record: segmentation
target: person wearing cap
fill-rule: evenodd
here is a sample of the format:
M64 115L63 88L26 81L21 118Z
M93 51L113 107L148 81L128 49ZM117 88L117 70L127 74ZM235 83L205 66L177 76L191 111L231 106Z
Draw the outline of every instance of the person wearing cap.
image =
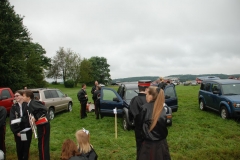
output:
M141 106L147 102L146 100L146 96L145 92L148 87L150 86L151 82L150 80L139 80L138 83L138 87L139 91L138 96L136 96L131 100L130 105L130 115L131 113L134 119L135 127L135 136L137 152L137 158L138 160L138 156L141 146L141 145L143 141L141 134L141 126L139 122L140 122L140 115L139 115L141 110Z

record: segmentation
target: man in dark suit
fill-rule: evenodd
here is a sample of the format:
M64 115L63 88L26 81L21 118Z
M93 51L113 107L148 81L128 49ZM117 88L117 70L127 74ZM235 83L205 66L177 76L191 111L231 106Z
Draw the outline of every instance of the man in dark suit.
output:
M36 122L37 126L38 141L39 159L42 160L50 160L49 142L50 138L50 129L49 116L47 110L47 108L39 101L34 100L34 95L32 91L30 90L24 90L23 95L23 100L28 103L30 113L33 115L33 122ZM44 123L39 124L38 122L42 120L43 118L45 119Z
M5 107L1 106L0 107L0 151L1 149L4 153L5 158L6 156L5 140L6 126L6 123L7 111Z
M142 105L146 103L147 103L146 98L145 90L150 86L151 82L150 80L140 80L138 81L138 85L139 91L138 96L136 96L131 100L130 105L130 114L134 117L135 129L134 127L135 132L135 136L137 152L137 158L138 160L138 156L143 140L141 133L142 131L141 124L139 123L141 120L140 114L141 108Z
M77 96L79 101L80 101L81 106L80 113L80 118L82 119L87 117L86 111L86 107L88 99L88 96L86 90L86 84L82 84L82 89L78 92Z
M100 107L100 99L101 91L101 87L99 84L96 88L96 91L94 93L93 98L95 102L95 111L96 119L99 119Z

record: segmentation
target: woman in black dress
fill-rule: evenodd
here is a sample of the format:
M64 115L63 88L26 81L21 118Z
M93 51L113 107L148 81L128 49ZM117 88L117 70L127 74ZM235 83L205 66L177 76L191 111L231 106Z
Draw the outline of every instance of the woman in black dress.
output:
M162 89L152 86L150 86L146 92L146 97L147 103L142 106L142 110L140 114L141 118L142 134L144 140L142 144L138 158L140 160L169 160L171 159L166 138L168 134L168 131L166 125L166 112L164 108L165 99L164 95L164 91Z

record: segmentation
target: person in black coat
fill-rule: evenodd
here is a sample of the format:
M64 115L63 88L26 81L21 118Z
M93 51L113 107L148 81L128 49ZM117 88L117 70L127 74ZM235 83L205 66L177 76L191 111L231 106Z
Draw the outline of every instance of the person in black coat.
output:
M11 124L10 127L12 132L13 132L16 144L16 148L17 152L18 160L28 160L30 146L32 138L32 130L27 131L26 134L27 140L22 142L20 132L21 131L26 128L30 128L30 126L28 112L29 109L26 102L23 102L23 96L22 98L23 92L19 90L15 92L15 97L14 95L16 102L11 108L10 113L10 123L11 121L16 119L21 118L21 122L19 123Z
M5 140L6 127L6 123L7 111L5 107L1 106L0 107L0 150L2 150L4 154L5 158L6 157L6 153Z
M100 101L101 91L101 87L99 84L96 88L96 92L95 90L93 97L95 104L95 111L96 119L99 119L100 107Z
M135 125L134 132L135 130L135 138L136 142L137 156L135 157L138 157L138 154L140 150L141 146L141 145L143 141L141 134L141 127L139 123L140 122L140 118L139 115L141 110L141 106L147 102L146 99L146 97L145 90L150 86L151 82L150 80L140 80L139 82L138 80L138 85L139 91L138 96L136 96L131 100L130 105L130 114L133 116Z
M82 119L87 117L86 111L86 107L88 99L88 96L86 90L86 84L82 84L82 89L78 92L77 96L79 101L80 101L81 106L80 113L80 118Z
M39 101L34 100L34 95L32 91L30 90L24 90L23 94L23 98L24 102L27 102L29 107L29 111L34 118L33 117L33 122L34 122L39 125L37 125L37 133L38 141L39 159L42 160L50 160L50 152L49 148L50 134L50 125L48 112L46 106L45 106ZM44 123L38 123L43 120L45 120Z
M168 132L166 124L167 119L166 114L166 110L165 112L164 105L165 101L164 92L162 89L152 86L151 85L146 93L146 97L147 103L142 106L142 110L140 114L141 119L140 124L142 129L141 133L143 137L143 142L139 153L138 160L148 160L151 156L151 160L169 160L171 159L167 142L166 137L167 139Z

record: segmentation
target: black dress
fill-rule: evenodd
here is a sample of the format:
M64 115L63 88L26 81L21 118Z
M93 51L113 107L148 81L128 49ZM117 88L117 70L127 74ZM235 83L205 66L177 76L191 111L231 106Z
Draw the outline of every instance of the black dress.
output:
M168 131L166 125L166 111L163 109L157 122L155 127L154 127L152 131L149 132L152 116L154 104L154 102L149 102L151 103L147 103L142 106L142 110L140 114L141 118L142 134L144 140L142 144L138 158L138 160L169 160L171 159L167 142L166 138L168 134Z
M10 114L10 124L12 120L19 118L21 118L21 122L20 123L12 124L10 126L12 132L13 132L16 144L17 155L19 160L28 160L30 146L32 138L32 130L26 131L27 141L21 141L21 137L17 136L17 134L21 131L26 128L30 128L29 118L28 113L29 107L28 109L27 103L23 102L22 105L21 110L22 108L22 117L20 114L20 107L18 103L16 103L11 107Z

